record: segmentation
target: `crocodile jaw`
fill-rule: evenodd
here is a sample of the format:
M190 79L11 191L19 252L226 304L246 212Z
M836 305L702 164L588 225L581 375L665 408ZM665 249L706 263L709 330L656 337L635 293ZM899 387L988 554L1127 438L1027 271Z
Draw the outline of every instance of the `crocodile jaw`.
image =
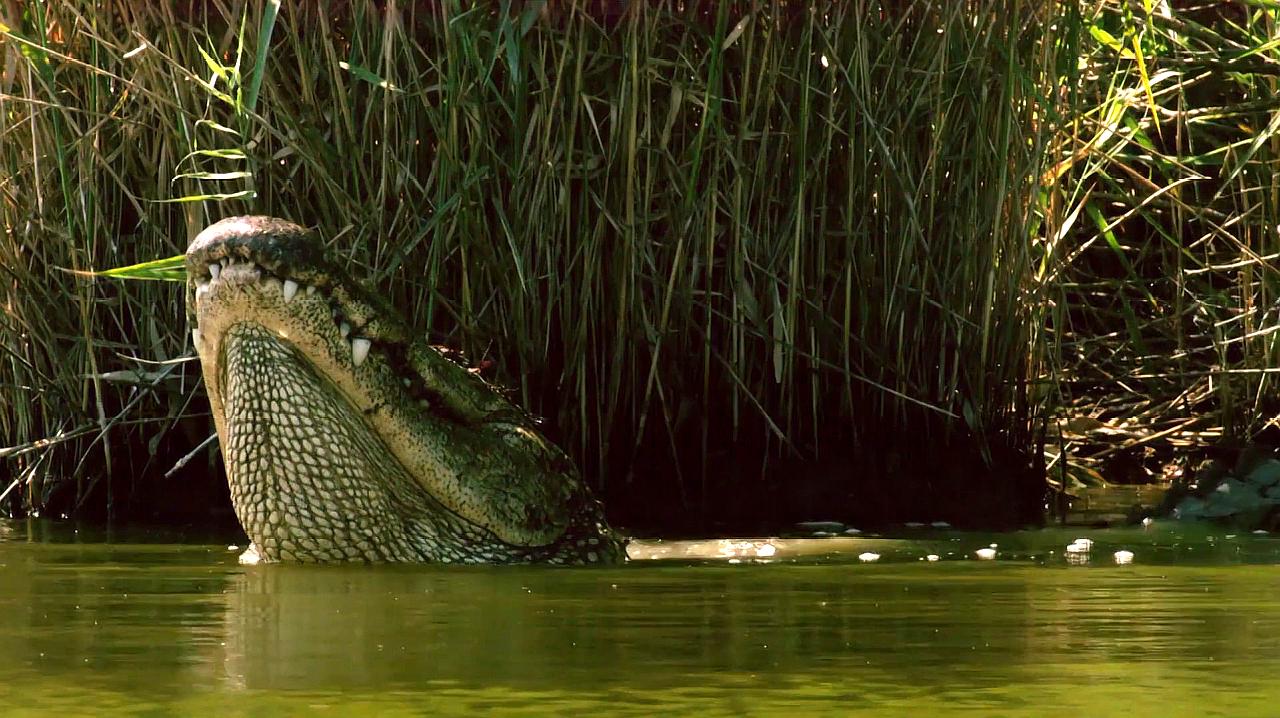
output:
M624 559L625 545L613 536L567 459L535 431L528 419L485 384L422 343L407 341L405 325L393 312L325 262L296 225L260 218L224 220L199 235L188 251L188 307L238 514L264 559L589 562Z
M451 513L410 477L367 420L363 409L371 399L354 378L360 363L338 326L328 337L316 334L317 319L329 320L330 308L319 292L297 292L284 312L284 283L251 264L233 264L222 269L218 279L196 286L196 313L200 320L197 341L214 418L221 438L232 498L242 524L264 559L311 561L503 561L502 541ZM456 550L460 545L472 547L470 554Z

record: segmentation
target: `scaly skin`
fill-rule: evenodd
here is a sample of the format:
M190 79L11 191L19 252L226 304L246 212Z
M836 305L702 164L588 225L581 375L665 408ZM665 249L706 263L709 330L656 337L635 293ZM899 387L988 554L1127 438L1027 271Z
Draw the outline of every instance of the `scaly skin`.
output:
M533 420L480 379L419 339L386 301L360 287L326 257L318 237L295 224L267 217L236 217L216 222L198 235L187 250L187 304L237 515L262 560L340 561L593 563L625 560L625 543L612 532L570 460L536 430Z

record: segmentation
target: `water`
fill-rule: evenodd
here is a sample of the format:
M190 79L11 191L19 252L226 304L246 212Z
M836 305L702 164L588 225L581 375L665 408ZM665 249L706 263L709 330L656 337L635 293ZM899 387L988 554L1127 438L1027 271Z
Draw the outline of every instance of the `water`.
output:
M1274 716L1280 695L1280 539L1190 527L983 536L934 532L895 540L857 539L780 543L771 563L750 560L761 544L680 543L639 546L650 553L737 557L634 562L619 568L241 566L224 542L166 543L165 536L74 532L67 526L0 524L0 714L261 716L283 714L373 715L898 716L1038 716L1049 715ZM1095 540L1087 565L1069 565L1061 549L1082 532ZM996 560L976 561L972 551L997 542ZM1133 565L1114 565L1118 547L1134 551ZM872 564L854 558L870 549L882 557Z

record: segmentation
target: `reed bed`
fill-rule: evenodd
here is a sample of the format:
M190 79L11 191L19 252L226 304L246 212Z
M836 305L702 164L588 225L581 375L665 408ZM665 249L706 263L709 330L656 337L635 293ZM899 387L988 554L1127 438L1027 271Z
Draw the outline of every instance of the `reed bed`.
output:
M1055 150L1061 159L1044 181L1053 190L1045 212L1054 229L1043 233L1053 258L1043 269L1054 304L1046 325L1054 388L1050 476L1067 488L1110 481L1141 482L1179 477L1214 448L1238 448L1259 440L1280 446L1280 395L1275 388L1280 365L1280 242L1277 238L1280 192L1274 167L1280 143L1276 81L1280 73L1275 7L1245 2L1139 4L1103 1L1087 9L1084 19L1092 37L1082 54L1075 115Z
M195 451L211 433L177 285L79 275L175 255L204 224L235 213L273 213L319 229L336 255L402 307L424 333L494 367L490 377L541 416L624 522L663 528L827 516L1004 523L1035 520L1044 490L1039 439L1049 401L1077 404L1067 358L1090 350L1109 317L1082 287L1102 272L1083 220L1090 201L1109 217L1098 168L1120 162L1087 138L1105 121L1085 110L1101 80L1077 76L1092 10L1053 1L747 2L550 3L493 2L279 3L218 0L170 4L64 0L26 5L4 16L5 61L0 116L2 177L0 425L10 497L36 509L155 507L156 496L198 490L156 478L194 456L179 473L217 484L213 451ZM1258 149L1211 205L1238 214L1266 199L1234 188L1265 179ZM1189 185L1141 208L1193 206ZM1170 261L1185 254L1162 244L1133 259ZM1123 275L1100 287L1143 292ZM1140 98L1124 97L1140 127Z

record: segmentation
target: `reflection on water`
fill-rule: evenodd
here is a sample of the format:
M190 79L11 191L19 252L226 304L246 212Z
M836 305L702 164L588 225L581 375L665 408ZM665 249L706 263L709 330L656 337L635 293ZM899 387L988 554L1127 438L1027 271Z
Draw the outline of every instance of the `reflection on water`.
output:
M812 544L780 542L770 564L720 560L640 561L619 568L240 566L224 544L103 543L98 536L63 536L59 542L28 542L25 525L9 525L0 541L0 714L59 712L70 715L205 713L256 715L341 709L341 714L650 715L895 715L924 710L950 715L1131 715L1274 715L1280 659L1279 541L1269 537L1092 532L1095 553L1108 560L1114 547L1126 546L1138 556L1134 566L1095 560L1092 567L1069 566L1062 552L1072 536L1047 532L988 537L947 533L895 540L855 539L823 554ZM974 549L998 543L996 561L972 560ZM869 565L853 559L869 545L883 558ZM680 553L693 550L686 544L651 544ZM918 560L930 552L945 556L937 563Z

